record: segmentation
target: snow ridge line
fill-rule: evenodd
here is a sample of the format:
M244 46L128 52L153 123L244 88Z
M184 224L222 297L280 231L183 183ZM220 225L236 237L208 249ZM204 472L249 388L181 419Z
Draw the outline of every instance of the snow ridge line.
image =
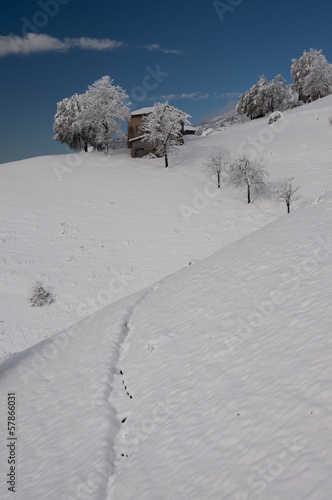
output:
M120 333L123 335L117 344L116 351L116 364L110 364L108 368L106 377L108 380L108 384L106 381L105 391L96 398L95 404L100 405L107 406L109 410L108 418L110 418L108 429L109 438L107 449L104 450L106 461L108 465L107 473L105 475L98 466L99 473L104 480L102 485L97 489L99 490L96 496L96 500L107 499L108 497L108 486L110 479L114 474L115 466L115 452L114 447L116 439L121 427L121 423L117 415L117 410L110 402L110 398L111 394L114 389L114 373L120 373L119 363L123 346L130 332L129 324L136 309L159 287L163 280L161 280L154 285L144 290L141 296L129 307L123 320L122 329ZM114 423L116 423L117 433L114 435ZM129 397L131 397L129 393L127 393ZM99 399L101 395L102 400Z

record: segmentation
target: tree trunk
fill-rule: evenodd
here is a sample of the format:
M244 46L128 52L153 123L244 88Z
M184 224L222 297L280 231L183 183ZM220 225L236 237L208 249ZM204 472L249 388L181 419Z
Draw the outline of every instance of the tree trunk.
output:
M287 212L289 215L290 211L290 203L287 203Z
M247 185L248 202L248 205L251 201L250 192L250 185Z
M166 153L165 155L165 168L169 167L168 166L168 157Z
M217 172L218 182L218 190L220 187L220 172Z
M86 142L84 145L84 151L87 152L88 152L88 145Z

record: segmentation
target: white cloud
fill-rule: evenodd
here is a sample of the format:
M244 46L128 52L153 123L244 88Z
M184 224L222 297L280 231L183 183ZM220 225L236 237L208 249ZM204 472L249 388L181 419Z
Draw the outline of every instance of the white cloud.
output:
M39 34L29 33L22 37L12 34L5 36L0 35L0 57L4 57L12 55L26 55L44 52L66 52L73 48L79 48L83 50L110 51L126 45L125 43L107 39L96 39L83 37L81 38L66 38L63 40L58 39L45 34Z
M194 100L217 99L236 99L242 94L236 91L232 92L224 93L205 93L197 91L190 93L181 93L164 95L159 97L159 99L168 100L175 99L182 100L180 99ZM157 97L152 97L148 99L154 100L158 98Z
M108 39L96 39L84 37L79 38L65 38L65 42L67 42L70 47L78 47L82 49L89 50L106 51L113 50L120 47L126 46L125 42L120 42Z
M213 95L214 98L219 99L226 99L224 98L231 99L237 99L240 97L241 93L242 92L234 91L232 92L224 93L220 94L216 93Z
M241 94L240 92L236 91L225 93L205 93L198 91L190 93L178 93L155 96L148 96L144 99L145 101L160 102L179 100L189 100L196 101L208 99L221 100L227 99L228 101L233 103L233 100L237 101ZM214 113L213 117L217 116Z
M208 93L202 93L198 91L189 94L187 93L182 93L163 95L158 97L154 96L153 97L149 97L148 100L154 100L152 101L158 100L158 99L163 101L170 100L200 100L207 99L213 97L213 96Z
M164 49L161 47L159 43L154 43L154 44L142 46L140 47L151 51L159 51L163 53L175 54L180 55L185 54L185 51L184 51L177 49Z
M182 93L180 98L182 99L199 100L206 99L210 97L210 94L206 93L202 93L198 91L188 94L186 93Z
M0 56L3 57L11 55L16 55L20 54L24 55L46 51L64 51L68 49L67 44L55 38L41 34L38 35L30 33L22 37L12 34L5 36L0 35Z
M109 39L98 39L86 37L73 38L67 37L62 40L45 34L29 33L23 36L19 36L14 34L10 34L6 36L0 35L0 57L4 57L12 55L26 55L44 52L66 52L74 48L78 48L82 50L109 51L122 47L129 46L126 43ZM158 51L164 53L175 54L180 55L185 53L184 51L175 49L163 49L158 42L153 44L139 47L151 51Z

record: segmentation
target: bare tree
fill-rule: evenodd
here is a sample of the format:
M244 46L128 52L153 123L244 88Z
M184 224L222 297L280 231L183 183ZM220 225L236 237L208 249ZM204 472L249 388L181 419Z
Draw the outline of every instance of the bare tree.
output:
M262 161L252 160L245 154L242 155L231 163L229 171L231 183L236 186L240 186L245 185L247 188L247 193L248 205L251 201L251 189L253 188L259 191L266 188L266 181L269 174L265 169L265 165Z
M294 187L293 184L294 178L292 177L284 179L282 186L277 192L277 199L276 197L277 202L285 202L287 207L287 213L290 213L290 207L292 202L299 200L302 196L297 192L299 191L299 187Z
M220 188L221 174L227 170L230 164L230 155L228 149L219 145L218 147L211 147L209 153L208 157L205 163L205 167L208 172L211 176L217 176L218 188Z

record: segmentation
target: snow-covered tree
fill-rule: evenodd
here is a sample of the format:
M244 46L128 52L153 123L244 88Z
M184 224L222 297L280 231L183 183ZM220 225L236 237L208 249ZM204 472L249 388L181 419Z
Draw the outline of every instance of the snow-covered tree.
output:
M277 108L287 104L288 92L286 87L284 86L285 80L281 75L277 75L270 83L263 74L255 85L245 93L241 95L241 97L236 109L239 114L245 114L252 119L264 116L269 112L273 112Z
M70 98L65 98L57 104L57 112L54 119L54 124L53 128L55 133L54 140L58 141L58 142L67 144L70 149L77 150L87 149L88 138L82 129L81 122L82 113L84 108L84 96L82 95L75 94Z
M88 87L84 97L86 105L81 120L83 129L85 127L90 130L91 137L89 143L99 149L104 149L107 155L109 143L116 135L121 135L121 122L124 122L130 115L129 107L125 100L129 97L124 90L119 86L113 86L114 81L108 76L104 76L92 85Z
M321 50L310 49L309 53L305 51L299 60L295 59L292 60L291 73L295 90L298 92L300 100L307 103L308 99L314 100L332 93L332 65L328 63Z
M326 96L332 93L332 65L328 63L323 65L319 60L314 63L312 70L306 78L305 83L303 89L304 94L309 96L309 99L313 101Z
M266 100L268 104L268 111L274 112L278 108L285 106L287 104L289 93L287 89L283 84L287 81L279 74L269 83L266 92Z
M129 117L130 113L126 100L128 96L121 87L113 85L113 80L108 76L104 76L89 87L85 94L80 95L76 94L67 100L67 98L57 104L57 112L55 116L54 129L56 133L54 139L62 143L66 143L71 149L87 151L88 144L98 149L105 150L107 155L110 140L121 133L121 123Z
M252 102L251 100L252 111L251 116L257 118L265 115L268 111L267 90L268 92L268 82L264 75L262 75L256 85L252 89Z
M231 163L229 171L231 184L232 184L238 187L243 185L247 187L247 195L248 203L251 203L251 189L254 188L259 191L266 187L266 181L268 177L268 173L265 168L265 165L260 161L250 159L247 154L244 154Z
M298 192L299 191L299 187L294 187L293 184L294 178L293 177L284 179L282 186L277 192L277 199L276 197L277 202L285 202L287 207L287 213L290 213L290 207L292 203L293 202L298 200L302 197L301 196Z
M209 153L208 157L205 163L205 167L208 172L211 176L217 176L218 189L220 188L221 174L227 171L230 164L230 155L228 149L219 145L218 147L211 147Z
M142 134L144 135L143 140L149 143L154 149L156 154L165 158L165 168L167 168L169 155L175 152L175 146L181 143L183 127L184 125L189 123L188 119L189 115L166 103L158 103L154 105L154 109L150 113L143 117L142 124L140 128Z
M259 107L257 101L259 96L260 90L259 82L254 85L248 91L241 95L240 100L236 108L237 112L240 114L245 114L252 119L253 119L259 116Z

